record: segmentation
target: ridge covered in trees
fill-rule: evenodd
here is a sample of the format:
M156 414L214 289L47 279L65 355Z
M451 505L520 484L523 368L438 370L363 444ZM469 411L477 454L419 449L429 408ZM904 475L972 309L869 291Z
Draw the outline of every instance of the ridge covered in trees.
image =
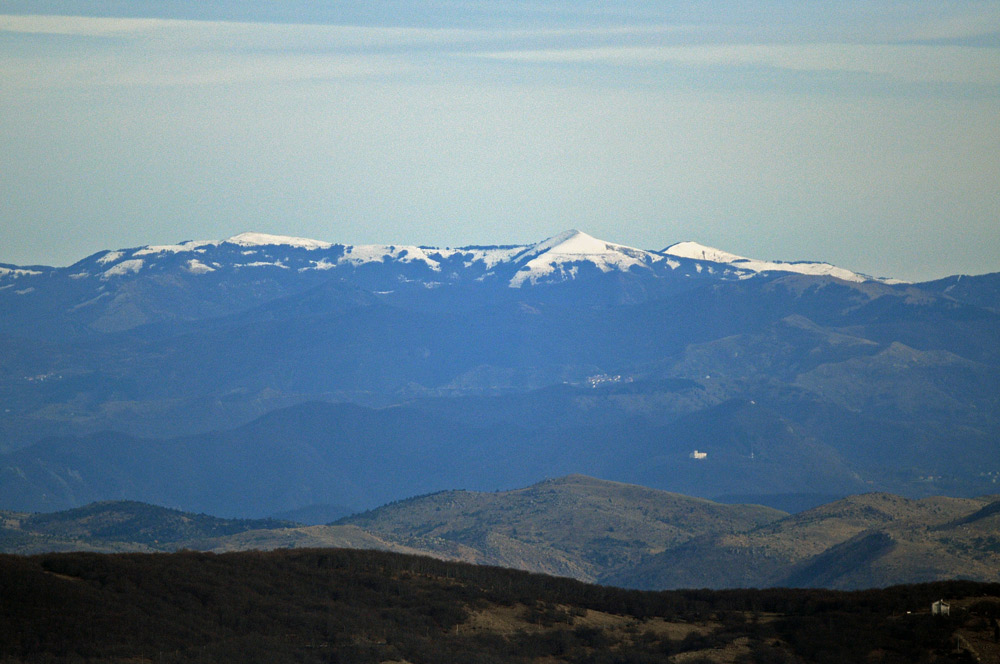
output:
M787 589L695 590L647 592L592 585L569 579L384 552L333 549L214 554L186 551L170 554L48 554L28 557L0 555L0 663L64 661L99 662L496 662L665 663L685 652L684 661L779 662L968 662L969 649L990 648L993 620L1000 612L1000 585L956 581L849 592ZM951 601L951 616L931 616L931 603L943 597Z

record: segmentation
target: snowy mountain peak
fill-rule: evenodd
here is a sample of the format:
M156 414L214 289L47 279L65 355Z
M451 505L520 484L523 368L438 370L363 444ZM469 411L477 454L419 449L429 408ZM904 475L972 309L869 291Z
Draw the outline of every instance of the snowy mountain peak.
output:
M558 281L574 278L579 268L579 263L590 263L603 272L615 270L628 271L634 267L646 267L663 258L654 253L600 240L578 230L571 229L539 243L517 256L517 260L529 259L520 267L510 282L511 287L519 288L526 283L533 284L543 281Z
M270 234L253 232L245 232L231 237L223 242L247 247L260 246L287 246L306 249L328 249L332 247L332 243L311 239L298 237L274 235Z
M533 248L537 254L548 252L563 254L569 254L584 255L605 253L608 248L608 243L575 229L570 229L536 244Z

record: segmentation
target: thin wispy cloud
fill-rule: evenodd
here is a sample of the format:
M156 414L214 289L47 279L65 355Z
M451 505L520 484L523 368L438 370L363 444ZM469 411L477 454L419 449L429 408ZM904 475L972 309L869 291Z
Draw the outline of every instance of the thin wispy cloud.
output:
M90 86L194 86L291 81L350 79L395 75L407 71L408 65L399 59L329 55L288 54L202 54L194 63L179 57L151 54L141 63L110 55L93 55L59 62L57 66L39 67L37 62L13 58L6 65L0 81L12 87L46 88L55 86L80 88Z
M73 50L50 53L12 54L0 68L0 83L22 87L113 85L193 85L335 79L393 75L408 70L407 60L392 55L393 47L437 44L470 38L459 31L389 28L160 19L102 18L67 16L7 16L0 16L0 32L61 37L77 45Z
M885 44L729 44L720 45L522 50L478 53L477 57L516 62L547 63L598 63L621 66L668 64L690 66L761 66L794 71L865 73L888 76L907 81L989 84L1000 84L1000 50L968 47Z
M510 44L528 45L656 38L665 34L690 31L690 26L624 26L503 30L437 29L423 28L139 18L21 15L0 15L0 33L62 38L78 46L70 52L11 54L0 68L0 83L25 87L57 85L204 85L236 82L314 80L350 77L399 75L412 70L420 63L426 70L432 58Z
M0 32L77 36L167 40L160 42L193 47L207 42L230 48L249 45L262 45L271 47L324 44L353 48L365 47L370 48L478 43L495 41L556 39L572 37L596 39L638 36L654 37L672 33L704 31L705 27L692 25L614 25L603 27L573 27L526 29L483 29L396 27L324 24L217 21L179 19L94 17L47 15L0 15Z
M0 15L0 31L39 34L103 37L126 37L134 39L175 36L182 39L198 36L220 44L232 38L242 38L256 42L262 38L311 39L331 39L349 46L379 46L463 40L482 35L479 31L468 30L334 25L149 18L131 18L43 15Z
M835 72L867 74L911 82L993 85L1000 83L1000 49L941 44L823 42L756 42L731 31L695 25L650 25L504 30L240 22L147 18L17 15L0 15L0 32L105 40L105 44L89 44L90 52L67 66L52 67L53 60L12 56L0 70L0 77L37 85L59 83L61 78L83 84L200 84L255 80L295 80L334 77L378 76L403 72L420 60L435 56L461 54L508 64L599 64L611 66L762 67L795 72ZM964 16L897 29L894 39L941 39L975 34L976 24Z
M901 248L891 260L879 239L905 237L913 246L937 246L943 233L983 265L992 259L981 237L997 231L1000 166L1000 4L879 2L848 6L831 3L637 3L626 10L568 2L516 3L499 11L494 3L262 3L151 3L128 17L96 14L93 3L58 0L40 17L28 1L5 4L0 29L0 225L23 239L7 247L48 247L52 220L74 225L60 260L76 259L80 250L185 237L226 237L250 228L357 243L409 239L445 245L491 241L529 241L574 226L639 247L692 238L749 255L821 257L867 273L913 278ZM853 233L839 231L848 219Z

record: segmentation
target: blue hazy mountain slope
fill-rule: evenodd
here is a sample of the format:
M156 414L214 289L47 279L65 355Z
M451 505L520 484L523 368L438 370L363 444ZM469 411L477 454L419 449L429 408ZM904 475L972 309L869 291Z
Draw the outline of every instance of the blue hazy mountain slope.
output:
M754 261L691 243L648 252L569 231L532 245L447 248L393 245L340 245L308 239L245 233L226 240L100 252L68 268L5 268L0 277L0 395L5 406L0 416L0 479L5 497L38 508L125 497L252 517L319 503L363 507L421 492L460 487L491 489L576 472L698 495L843 494L869 487L910 495L987 493L1000 475L996 453L1000 420L1000 314L971 289L960 291L869 278L823 264ZM333 403L369 423L362 428L322 416L305 402ZM270 451L275 478L245 454L257 444ZM238 487L259 481L256 503L239 504ZM389 451L378 461L364 450L376 443ZM383 464L396 469L390 476L367 476ZM203 458L209 449L229 464Z

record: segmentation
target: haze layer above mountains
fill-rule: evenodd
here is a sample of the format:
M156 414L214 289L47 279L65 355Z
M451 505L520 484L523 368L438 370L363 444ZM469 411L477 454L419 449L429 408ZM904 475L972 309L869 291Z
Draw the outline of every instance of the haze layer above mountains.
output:
M67 268L0 267L0 504L11 510L56 510L105 499L133 499L226 516L260 517L309 507L341 514L422 493L458 488L492 490L522 486L574 472L704 497L723 497L798 509L837 496L879 489L913 497L935 494L970 496L994 492L1000 471L1000 273L911 284L867 277L827 264L756 261L688 242L646 252L570 231L535 245L441 249L387 245L356 247L248 233L220 242L196 242L101 252Z

